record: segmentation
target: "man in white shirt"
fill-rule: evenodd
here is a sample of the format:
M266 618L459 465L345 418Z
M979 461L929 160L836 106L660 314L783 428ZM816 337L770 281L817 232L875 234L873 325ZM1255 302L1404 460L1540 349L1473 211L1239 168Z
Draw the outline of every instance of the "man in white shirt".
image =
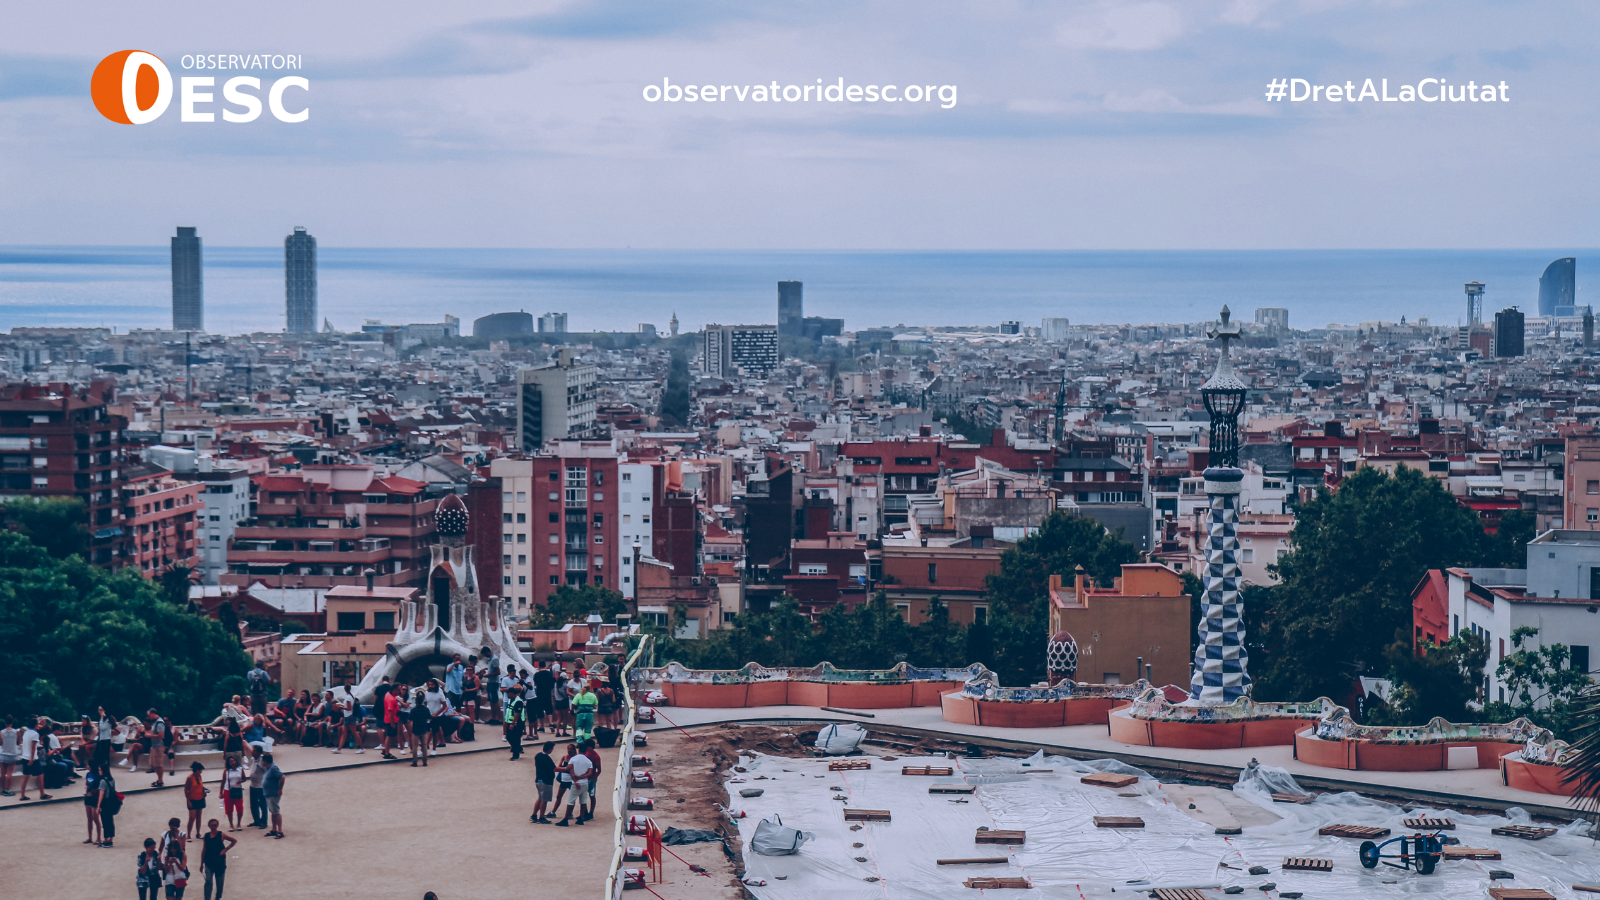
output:
M572 791L568 796L563 819L555 824L564 827L569 827L575 805L580 811L577 824L582 824L590 814L587 784L593 764L573 745L569 744L567 765L560 767L570 773L572 782Z
M357 755L364 753L362 729L362 722L356 715L358 704L352 688L350 676L346 676L342 685L334 689L333 693L339 714L336 742L336 746L332 749L332 753L339 754L343 746L350 741L354 741Z
M440 717L443 716L449 704L438 680L430 679L426 685L424 695L424 702L434 723L430 735L428 756L437 756L437 750L441 735Z
M45 725L45 719L39 719L35 726L28 727L22 736L21 753L24 769L20 799L24 801L30 800L26 792L29 777L38 776L39 799L52 799L52 795L45 794L44 782L45 756L39 728Z

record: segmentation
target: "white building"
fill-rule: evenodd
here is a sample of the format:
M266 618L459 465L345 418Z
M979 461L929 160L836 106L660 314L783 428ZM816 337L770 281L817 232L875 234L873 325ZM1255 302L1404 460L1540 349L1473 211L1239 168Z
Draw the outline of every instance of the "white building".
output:
M639 463L619 463L618 471L619 554L621 558L621 594L630 599L635 598L635 557L652 556L651 512L653 501L653 466Z
M205 508L196 513L197 555L201 557L200 571L203 585L217 585L221 575L228 571L227 553L239 523L251 518L250 472L242 462L232 460L214 461L210 455L179 447L156 445L145 452L146 461L169 470L181 480L202 482L206 485L199 498Z
M1069 319L1064 317L1042 317L1039 335L1042 340L1049 342L1066 342L1069 338Z

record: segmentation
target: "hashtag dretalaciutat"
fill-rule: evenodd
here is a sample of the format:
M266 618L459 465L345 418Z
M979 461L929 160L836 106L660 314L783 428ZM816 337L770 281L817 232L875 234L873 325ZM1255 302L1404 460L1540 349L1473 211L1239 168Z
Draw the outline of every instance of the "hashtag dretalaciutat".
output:
M1389 79L1365 79L1359 88L1354 81L1327 85L1315 84L1300 78L1276 78L1268 82L1265 96L1268 101L1311 102L1477 102L1510 102L1508 83L1501 81L1498 85L1477 83L1470 80L1464 84L1454 84L1445 79L1429 77L1414 84L1402 84L1391 93Z

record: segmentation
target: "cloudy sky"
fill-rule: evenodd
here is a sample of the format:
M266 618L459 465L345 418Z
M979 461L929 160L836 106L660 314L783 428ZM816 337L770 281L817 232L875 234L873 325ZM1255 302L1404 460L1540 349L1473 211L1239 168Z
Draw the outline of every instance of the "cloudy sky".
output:
M208 245L272 246L295 223L340 246L676 248L1438 248L1599 246L1596 103L1600 4L1577 1L1150 0L917 2L685 0L442 4L397 2L231 4L154 17L148 5L102 2L14 6L0 35L0 244L146 244L176 223L203 222ZM89 101L88 76L103 55L126 48L155 52L175 71L184 53L298 53L311 83L309 122L179 123L176 103L153 125L113 125ZM956 107L925 103L647 103L642 89L663 79L689 84L955 84ZM1510 103L1267 103L1268 80L1299 77L1316 84L1389 78L1391 89L1426 78L1509 84Z

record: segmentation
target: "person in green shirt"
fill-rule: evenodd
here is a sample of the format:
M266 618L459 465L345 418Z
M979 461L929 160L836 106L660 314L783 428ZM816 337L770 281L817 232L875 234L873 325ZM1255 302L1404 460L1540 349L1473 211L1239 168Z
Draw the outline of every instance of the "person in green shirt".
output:
M521 684L513 684L506 690L507 698L503 720L505 738L510 747L512 760L518 760L523 752L521 745L524 727L525 705Z
M571 702L575 715L575 738L579 743L592 737L596 711L599 701L591 686L585 681L581 692L574 697Z

